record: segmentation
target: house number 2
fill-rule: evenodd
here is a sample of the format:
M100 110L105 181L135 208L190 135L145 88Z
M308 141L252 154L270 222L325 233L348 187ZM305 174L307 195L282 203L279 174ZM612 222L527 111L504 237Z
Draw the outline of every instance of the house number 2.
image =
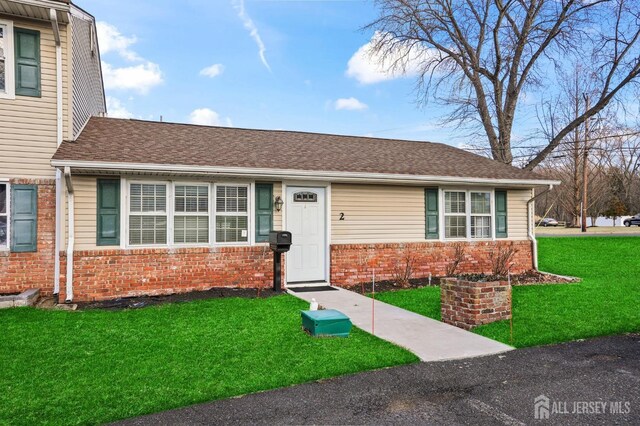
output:
M344 213L340 212L342 213L339 213L339 220L345 220L345 216Z

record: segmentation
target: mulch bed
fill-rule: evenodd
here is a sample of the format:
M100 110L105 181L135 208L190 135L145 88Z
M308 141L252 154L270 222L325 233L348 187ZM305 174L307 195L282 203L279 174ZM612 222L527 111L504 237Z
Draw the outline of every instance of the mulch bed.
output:
M534 271L528 271L523 273L511 275L511 284L515 286L524 285L562 284L579 282L580 280L576 278L566 277ZM509 278L502 276L479 274L462 274L457 276L460 279L473 282L505 281Z
M440 278L436 277L432 277L430 284L428 278L418 278L410 279L408 287L400 287L393 280L376 281L375 286L375 291L380 292L411 289L431 286L432 287L440 285ZM364 293L371 293L372 289L372 282L366 282L343 288L362 294L364 286Z
M135 309L168 303L178 303L199 300L234 297L247 298L258 298L258 288L215 288L204 291L196 291L192 292L167 295L131 297L113 299L109 300L92 302L77 302L78 309L105 309L110 310L131 309ZM266 298L283 294L286 292L275 292L271 289L261 289L259 296L261 298Z
M568 277L563 277L555 275L542 273L535 271L529 271L521 274L511 275L511 284L515 286L528 285L559 284L575 283L581 280ZM428 278L410 279L408 287L401 287L391 280L380 281L375 283L375 292L381 292L402 290L433 286L439 286L442 277L432 277L430 284ZM508 278L490 275L480 274L464 274L457 276L458 278L475 282L483 282L492 281L505 280ZM363 286L366 294L371 293L372 289L372 282L364 282L344 288L358 293L363 294Z

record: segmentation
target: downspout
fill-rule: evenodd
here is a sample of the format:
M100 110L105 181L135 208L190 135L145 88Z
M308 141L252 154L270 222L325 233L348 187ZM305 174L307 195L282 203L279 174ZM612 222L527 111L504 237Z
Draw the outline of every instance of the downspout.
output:
M534 270L538 271L538 250L537 241L534 234L534 219L533 202L539 197L549 192L553 189L553 185L549 185L548 189L536 195L527 201L527 221L528 237L532 244L533 258L533 266Z
M70 303L73 299L73 263L74 245L75 223L74 218L75 214L74 209L74 190L71 178L71 174L70 167L66 166L64 170L65 181L67 190L68 231L66 257L66 298L65 303Z
M57 148L62 144L63 136L62 73L62 52L59 25L56 11L52 7L50 10L50 17L55 41L56 61L56 137ZM56 168L55 188L56 204L55 209L55 213L54 274L54 296L57 302L60 286L60 252L62 243L61 239L62 229L62 171Z

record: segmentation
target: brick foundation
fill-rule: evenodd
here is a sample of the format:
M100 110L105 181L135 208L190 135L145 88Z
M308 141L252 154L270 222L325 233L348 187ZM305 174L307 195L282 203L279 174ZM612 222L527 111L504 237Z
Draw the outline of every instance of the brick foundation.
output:
M441 296L441 314L443 322L468 330L476 326L511 318L511 287L507 281L481 282L474 282L452 278L445 278L440 282Z
M10 181L10 184L38 184L37 252L27 253L12 253L8 251L0 251L0 293L6 293L21 292L30 288L39 288L42 295L52 295L54 283L55 245L55 180L43 179L15 179Z
M73 279L74 301L93 301L121 297L148 295L160 295L205 290L215 287L256 287L271 288L273 280L273 254L267 246L246 247L192 248L168 249L118 249L87 251L78 251L74 253ZM60 300L65 300L66 256L63 252L61 256L61 285Z
M91 301L145 295L160 295L210 289L216 287L257 287L270 288L272 284L273 254L267 246L249 247L188 248L172 249L112 249L74 252L74 301ZM394 270L409 252L414 258L414 277L437 276L444 276L453 254L452 243L434 243L332 245L331 250L331 283L337 285L351 285L371 279L371 265L375 265L377 280L394 279ZM480 242L468 243L464 260L459 265L459 273L487 273L491 271L490 253L497 245L512 244L518 249L511 272L521 272L532 269L531 246L529 241L505 242ZM60 299L65 300L66 264L66 254L61 252L61 286Z
M454 255L454 243L432 242L420 243L357 244L340 244L331 246L331 283L340 286L348 286L371 280L372 267L375 271L377 280L394 280L394 270L401 266L408 254L413 258L413 278L421 278L429 276L447 276L446 270ZM511 273L520 273L533 269L532 247L530 240L518 241L472 242L465 243L465 254L464 259L458 266L457 273L461 274L472 273L491 273L492 269L490 254L499 246L512 245L517 249L511 269Z

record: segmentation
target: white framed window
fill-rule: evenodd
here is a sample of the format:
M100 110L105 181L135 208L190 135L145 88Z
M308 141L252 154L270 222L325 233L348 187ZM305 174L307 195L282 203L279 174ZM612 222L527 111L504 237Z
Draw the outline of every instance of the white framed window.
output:
M223 244L226 243L249 243L249 185L225 184L215 184L215 242Z
M15 99L15 88L14 77L15 73L14 56L13 27L13 23L10 21L0 19L0 98Z
M174 184L174 197L173 242L176 244L209 244L209 184Z
M149 183L133 182L129 184L129 204L128 231L129 245L151 246L154 245L165 245L168 243L167 236L167 226L168 222L167 205L167 183Z
M445 223L445 239L467 238L466 227L466 191L445 191L444 195L445 203L444 201L445 209L444 213Z
M126 206L126 217L122 226L122 234L128 236L122 247L170 247L232 245L245 245L253 243L251 231L253 208L251 201L253 184L170 181L122 180L126 189L123 193L122 204Z
M493 224L493 208L492 210L493 197L491 191L477 190L444 190L444 239L491 239L493 235L492 222Z
M491 213L491 192L470 192L470 202L471 206L470 219L470 237L478 239L487 239L492 237L491 222L492 224Z
M9 248L9 203L10 199L9 192L9 184L6 182L0 182L0 250L5 250Z

